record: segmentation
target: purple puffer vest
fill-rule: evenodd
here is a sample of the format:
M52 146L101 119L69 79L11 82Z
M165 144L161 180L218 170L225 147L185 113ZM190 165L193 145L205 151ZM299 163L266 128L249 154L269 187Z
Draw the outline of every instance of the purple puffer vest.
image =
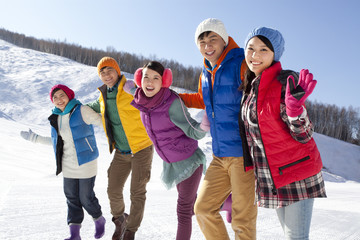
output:
M165 161L169 163L177 162L188 158L192 156L198 147L198 142L195 140L186 136L185 133L170 120L169 109L174 100L179 97L171 90L168 88L164 95L163 101L156 107L149 109L134 102L134 101L130 104L140 110L141 119L149 136L152 141L159 156Z

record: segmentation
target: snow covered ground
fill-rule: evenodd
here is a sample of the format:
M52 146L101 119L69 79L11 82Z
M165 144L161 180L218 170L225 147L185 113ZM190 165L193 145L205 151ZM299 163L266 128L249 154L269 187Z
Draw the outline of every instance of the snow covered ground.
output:
M49 135L48 116L52 107L48 94L49 89L56 83L66 84L74 90L78 99L84 103L94 100L98 95L96 88L101 85L95 68L79 64L67 59L56 56L17 47L0 40L0 240L46 240L63 239L68 236L66 217L67 206L62 189L62 176L55 177L55 163L52 147L31 143L20 138L19 132L30 128L41 135ZM328 198L315 200L310 238L322 240L360 239L360 147L318 134L314 135L323 159L325 181ZM177 193L175 189L167 191L160 180L162 161L155 153L151 180L148 185L147 199L144 219L140 228L136 235L137 240L174 240L177 226L176 209ZM106 140L102 129L96 128L98 145L100 150L99 167L95 189L107 221L105 239L111 239L114 226L112 222L106 190L107 186L107 177L106 172L112 158L108 151ZM259 208L257 227L257 238L267 240L284 238L274 210ZM81 231L82 240L93 239L94 225L90 216L86 214ZM209 164L211 156L211 139L208 135L198 143L207 156ZM194 217L192 239L197 240L204 239ZM202 114L199 110L190 110L191 114L200 121ZM128 212L129 206L129 185L124 190ZM230 224L226 223L232 240L234 238ZM125 74L130 79L132 74Z

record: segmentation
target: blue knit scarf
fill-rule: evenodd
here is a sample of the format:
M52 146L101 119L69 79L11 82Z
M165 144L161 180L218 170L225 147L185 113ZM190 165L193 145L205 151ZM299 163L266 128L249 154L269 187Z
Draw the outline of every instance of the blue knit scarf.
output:
M58 115L65 115L69 113L76 105L81 105L81 102L74 98L75 99L70 100L66 106L64 110L65 111L61 111L59 108L55 107L52 111L52 113Z

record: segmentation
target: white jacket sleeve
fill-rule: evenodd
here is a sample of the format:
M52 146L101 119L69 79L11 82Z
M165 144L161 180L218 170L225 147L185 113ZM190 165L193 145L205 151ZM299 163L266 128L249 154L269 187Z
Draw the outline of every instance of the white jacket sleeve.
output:
M52 145L52 141L50 137L44 137L34 132L30 129L27 131L21 131L20 133L21 137L28 141L35 143L38 143L48 145Z
M85 123L89 125L91 124L99 126L102 126L102 119L101 115L93 110L93 109L86 105L82 105L81 108L81 114L83 119Z
M46 145L52 145L52 142L51 137L46 137L39 135L38 135L35 141L35 143L38 143Z

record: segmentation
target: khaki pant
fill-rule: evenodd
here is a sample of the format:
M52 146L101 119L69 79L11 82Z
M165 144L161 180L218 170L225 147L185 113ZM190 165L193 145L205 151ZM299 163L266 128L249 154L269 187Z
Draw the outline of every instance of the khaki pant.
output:
M219 212L221 205L232 191L232 227L235 233L235 239L256 239L256 229L257 207L255 203L255 178L253 170L244 172L244 162L242 157L223 157L221 158L214 156L212 161L207 171L201 186L199 192L194 208L198 223L202 232L207 240L228 240L229 238L224 222Z
M153 145L140 151L133 155L129 154L121 154L117 149L108 171L108 187L107 191L112 215L116 218L120 216L124 213L125 207L123 195L123 189L126 181L131 171L130 195L131 206L126 228L132 232L136 232L140 225L143 218L146 196L146 186L150 179L152 159L153 157Z

